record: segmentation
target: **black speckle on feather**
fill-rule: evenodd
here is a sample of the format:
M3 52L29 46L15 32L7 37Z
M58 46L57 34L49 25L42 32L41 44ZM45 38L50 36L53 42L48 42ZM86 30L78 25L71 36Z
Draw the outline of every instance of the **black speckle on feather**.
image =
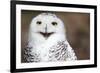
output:
M38 57L40 56L38 55L37 54L32 52L32 47L26 46L28 47L24 48L24 62L28 63L31 62L39 62L40 60Z

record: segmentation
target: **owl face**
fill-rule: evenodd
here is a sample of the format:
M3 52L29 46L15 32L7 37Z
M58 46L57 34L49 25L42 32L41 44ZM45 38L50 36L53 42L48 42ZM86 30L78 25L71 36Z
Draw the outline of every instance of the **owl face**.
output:
M30 25L31 31L32 33L36 33L41 35L45 38L47 38L51 36L52 35L57 34L61 34L65 32L64 25L62 21L60 21L62 20L58 18L55 14L47 13L43 13L37 16L33 19L32 18L31 27Z

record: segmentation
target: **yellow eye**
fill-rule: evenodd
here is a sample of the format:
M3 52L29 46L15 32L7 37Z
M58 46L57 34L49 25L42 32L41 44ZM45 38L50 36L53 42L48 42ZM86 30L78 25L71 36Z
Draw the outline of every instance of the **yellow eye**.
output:
M52 25L55 26L57 25L57 22L52 22Z
M43 23L41 21L38 21L35 23L39 25Z

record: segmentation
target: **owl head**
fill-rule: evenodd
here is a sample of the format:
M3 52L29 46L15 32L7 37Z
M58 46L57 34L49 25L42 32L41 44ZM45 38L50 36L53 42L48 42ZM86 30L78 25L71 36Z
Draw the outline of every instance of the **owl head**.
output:
M55 14L49 13L42 13L36 16L36 17L32 19L30 27L30 31L33 33L39 34L45 38L47 38L51 36L52 35L57 34L61 34L65 33L64 24L60 18L58 18Z

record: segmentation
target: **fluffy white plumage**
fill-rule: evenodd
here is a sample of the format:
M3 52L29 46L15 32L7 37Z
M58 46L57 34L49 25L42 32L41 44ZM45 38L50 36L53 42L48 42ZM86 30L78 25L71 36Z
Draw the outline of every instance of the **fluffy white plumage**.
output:
M32 20L31 25L30 23L29 37L28 41L30 42L28 44L24 51L24 61L27 62L41 62L56 61L62 61L75 60L78 58L75 55L74 51L69 44L66 38L64 24L55 14L47 13L42 13L40 14L34 18Z

